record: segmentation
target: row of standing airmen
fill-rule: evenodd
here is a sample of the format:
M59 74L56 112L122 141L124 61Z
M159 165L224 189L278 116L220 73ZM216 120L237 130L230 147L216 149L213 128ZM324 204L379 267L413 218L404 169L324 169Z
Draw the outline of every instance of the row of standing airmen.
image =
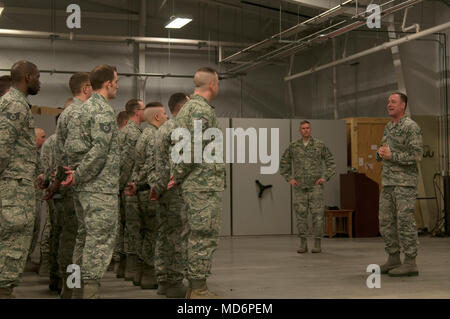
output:
M75 73L68 82L74 98L59 117L55 134L49 137L42 146L40 157L43 172L36 172L37 162L34 123L27 95L36 95L40 88L39 71L36 65L27 61L18 61L11 68L12 87L1 100L0 128L2 153L0 157L0 187L2 203L2 223L0 247L0 297L11 298L14 287L18 285L29 253L35 222L35 197L41 195L34 189L46 189L44 196L51 204L51 251L57 251L57 262L50 263L50 283L54 286L61 282L61 298L99 298L100 282L112 259L116 261L117 276L126 278L145 289L158 289L158 293L171 297L202 298L217 297L207 287L206 280L211 271L212 256L217 247L222 206L221 192L225 186L225 168L223 163L174 163L169 158L172 145L170 136L173 129L180 127L188 129L193 137L195 119L202 121L203 130L219 127L214 110L210 103L219 93L219 81L217 71L207 67L197 70L194 76L195 91L189 98L182 94L174 94L168 104L173 117L169 121L162 105L155 102L144 105L140 100L130 100L125 107L129 117L127 124L119 132L114 111L108 101L116 97L118 87L116 67L100 64L89 73ZM81 287L67 286L67 267L72 263L81 268ZM140 125L143 120L150 124L142 133ZM182 281L186 278L188 282L187 288Z

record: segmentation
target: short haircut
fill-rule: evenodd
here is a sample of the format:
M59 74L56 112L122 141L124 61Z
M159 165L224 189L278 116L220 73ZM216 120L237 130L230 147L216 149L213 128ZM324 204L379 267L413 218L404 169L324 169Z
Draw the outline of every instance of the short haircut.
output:
M398 94L401 100L401 101L405 103L405 109L406 111L407 103L408 99L406 94L399 92L394 92L389 95L391 95Z
M21 60L14 63L11 69L11 79L13 84L16 84L22 81L28 73L29 74L38 71L38 70L37 66L33 63L25 60Z
M108 81L113 81L114 79L114 72L118 72L115 66L112 66L104 64L103 65L99 65L97 66L90 72L89 77L92 87L93 90L97 90L101 89L104 83Z
M89 73L85 72L80 72L72 75L69 81L69 87L71 91L74 96L80 94L84 84L89 83L90 85Z
M300 124L301 127L303 124L307 124L311 125L309 121L305 120L303 120Z
M4 95L9 88L10 88L12 84L12 80L10 75L0 76L0 97Z
M129 118L129 116L127 112L125 111L120 111L122 112L118 113L117 118L117 124L119 127L123 126L123 125Z
M160 102L155 101L153 102L147 103L145 107L145 108L156 107L163 107L163 104Z
M199 68L196 72L196 73L198 72L202 72L214 74L217 74L217 72L214 68L208 67L203 67Z
M125 110L130 117L134 115L135 114L135 110L139 108L140 106L139 102L143 102L141 100L137 99L132 99L128 101L125 106Z
M186 94L179 92L180 93L176 93L172 94L170 98L169 97L168 106L171 113L172 113L178 110L181 103L183 103L187 101L187 97Z

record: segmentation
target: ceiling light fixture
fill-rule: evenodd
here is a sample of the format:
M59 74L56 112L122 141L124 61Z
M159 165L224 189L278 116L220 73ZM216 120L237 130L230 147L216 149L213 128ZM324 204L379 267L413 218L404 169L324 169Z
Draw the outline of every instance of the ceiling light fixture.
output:
M169 21L165 26L165 28L172 29L179 29L186 25L187 24L192 21L192 18L187 16L172 16Z
M4 4L3 1L0 1L0 16L1 16L3 12L5 7L4 8Z

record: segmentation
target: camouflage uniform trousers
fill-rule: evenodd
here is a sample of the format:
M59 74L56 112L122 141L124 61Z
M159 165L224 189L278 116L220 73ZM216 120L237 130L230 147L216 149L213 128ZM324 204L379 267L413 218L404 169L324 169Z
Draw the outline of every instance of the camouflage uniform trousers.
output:
M28 258L31 259L31 256L34 251L35 250L39 235L40 229L41 220L40 215L41 215L42 199L42 191L38 190L35 190L36 194L35 199L35 213L34 217L35 217L33 232L33 235L30 247L29 252Z
M8 287L12 285L17 285L20 281L20 277L24 270L26 261L29 251L32 238L35 218L35 190L33 182L22 179L17 179L2 178L0 181L0 287Z
M53 199L56 212L57 231L53 239L58 248L57 253L57 263L60 277L63 278L67 275L67 266L72 264L73 253L76 239L78 226L77 217L75 212L72 192L68 192L63 194L63 198Z
M126 238L127 246L125 250L126 254L133 254L137 255L142 260L142 226L141 213L138 200L138 196L136 195L134 196L124 196L125 220L125 228L124 237Z
M312 234L314 238L322 238L323 234L323 222L324 208L323 185L316 185L311 188L305 188L297 187L293 188L294 196L294 208L296 215L298 234L299 237L306 237L308 234L308 212L310 212L312 217Z
M47 201L49 209L48 220L50 221L49 226L50 224L50 229L48 241L49 241L48 264L49 262L49 274L50 278L59 278L58 252L59 246L59 236L61 231L58 222L58 216L57 211L55 205L55 199Z
M388 254L394 254L400 252L400 247L404 254L410 257L416 257L417 253L418 239L415 217L415 207L417 191L415 187L397 186L383 186L380 196L379 209L380 232L385 242L385 249Z
M149 191L139 191L137 197L138 195L138 202L141 214L142 230L142 248L140 254L141 257L147 265L154 269L155 265L155 248L157 232L157 210L159 206L158 202L149 200Z
M118 198L119 202L118 226L116 235L114 252L113 254L113 258L115 262L120 262L120 255L124 255L127 247L125 239L125 232L126 227L125 222L126 224L125 207L125 194L121 191Z
M117 230L118 206L118 196L115 194L108 194L79 191L74 191L74 204L77 217L78 230L76 240L73 256L73 263L81 267L82 280L100 280L103 276L112 258Z
M222 205L222 193L213 191L188 192L183 190L182 196L187 206L187 217L189 230L187 244L187 272L186 277L190 280L205 280L211 274L212 258L214 252L217 248L219 239Z
M49 262L48 257L50 253L50 229L51 227L50 222L50 218L47 218L44 225L40 243L40 247L41 263L45 262L47 263ZM48 207L48 202L47 205ZM49 207L48 210L50 209ZM46 260L43 259L45 258Z
M155 251L155 269L158 282L178 282L183 280L185 275L186 261L186 253L188 229L186 208L182 196L180 187L176 187L166 192L161 198L159 202L158 217L158 227Z

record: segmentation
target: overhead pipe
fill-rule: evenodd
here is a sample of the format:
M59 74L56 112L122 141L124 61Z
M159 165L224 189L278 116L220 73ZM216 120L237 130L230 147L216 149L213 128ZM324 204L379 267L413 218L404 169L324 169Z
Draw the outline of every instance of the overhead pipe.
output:
M123 76L127 77L131 76L144 77L158 77L163 79L166 78L192 78L195 76L192 74L182 74L160 73L148 73L126 72L118 72L117 75L119 76ZM74 74L83 71L61 70L47 69L43 69L38 71L41 73L58 74ZM219 79L225 79L232 78L240 74L219 73ZM0 68L0 71L9 72L12 70L5 68Z
M318 67L314 67L310 69L284 78L284 81L290 81L303 76L307 75L341 64L375 53L379 51L383 50L417 39L440 31L445 29L450 28L450 22L445 23L428 29L411 35L408 35L402 38L393 41L387 42L375 47L352 55L340 60L323 65Z
M0 29L0 36L7 36L27 38L35 38L59 40L82 41L112 42L135 43L164 44L171 44L193 46L201 47L210 46L219 47L217 46L228 47L239 47L248 46L248 43L230 42L209 41L205 40L186 39L172 38L148 37L111 36L76 34L72 32L68 33L57 33L38 31L19 30L11 29Z

